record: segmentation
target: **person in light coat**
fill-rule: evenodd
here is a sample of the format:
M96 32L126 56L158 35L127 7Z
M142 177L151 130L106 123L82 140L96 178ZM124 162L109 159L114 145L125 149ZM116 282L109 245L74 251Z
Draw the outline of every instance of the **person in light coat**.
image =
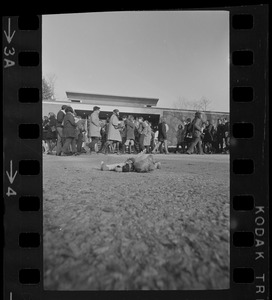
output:
M112 116L110 118L108 126L107 141L101 150L102 153L106 154L107 152L108 147L114 143L116 143L117 154L120 154L119 149L119 143L123 141L122 140L119 128L120 128L119 123L120 125L119 118L119 110L117 109L116 108L113 112Z
M101 136L100 131L101 133L101 126L99 118L100 108L101 107L95 106L94 105L93 112L90 117L89 130L89 138L91 138L91 142L87 145L90 147L90 154L93 149L97 154L98 150L98 146L97 144Z
M144 137L143 144L146 149L146 153L149 153L150 152L151 136L151 129L150 124L146 119L144 122L146 126L145 127L142 133L144 134Z
M121 142L122 141L119 129L119 110L117 109L116 108L113 112L112 116L111 116L109 121L108 132L107 139L108 141L112 141Z

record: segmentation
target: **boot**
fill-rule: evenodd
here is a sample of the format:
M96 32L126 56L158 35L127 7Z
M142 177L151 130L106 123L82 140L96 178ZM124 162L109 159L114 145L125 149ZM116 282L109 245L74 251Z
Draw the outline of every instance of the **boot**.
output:
M126 145L124 143L122 146L122 153L125 154L126 154Z

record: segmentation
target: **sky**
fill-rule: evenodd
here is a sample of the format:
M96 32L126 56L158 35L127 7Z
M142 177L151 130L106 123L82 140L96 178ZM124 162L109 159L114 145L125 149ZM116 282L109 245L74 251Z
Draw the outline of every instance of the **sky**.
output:
M66 100L66 91L137 97L159 98L157 106L164 108L175 108L180 98L190 101L200 100L203 96L211 101L210 110L216 111L229 112L229 13L225 11L169 11L145 12L108 12L73 14L44 15L42 19L42 71L45 78L55 75L55 92L57 100Z

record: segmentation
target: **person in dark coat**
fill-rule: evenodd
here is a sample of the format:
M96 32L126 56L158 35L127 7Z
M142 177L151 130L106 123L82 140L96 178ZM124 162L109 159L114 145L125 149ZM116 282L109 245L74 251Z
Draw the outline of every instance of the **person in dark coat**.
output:
M57 122L55 114L52 112L50 112L49 115L49 121L48 125L47 138L46 136L47 143L49 147L47 155L48 154L52 154L54 152L52 152L54 148L56 145L57 135L56 126Z
M70 152L70 145L72 149L72 155L77 155L76 142L76 129L77 125L73 114L74 112L72 108L68 106L65 110L66 114L64 118L63 136L65 137L65 144L64 142L62 153L64 156L71 155Z
M185 149L187 150L192 142L192 122L191 118L187 118L185 126L185 135L184 139Z
M208 154L212 153L213 134L214 128L212 124L211 124L209 120L208 121L207 119L205 128L203 132L204 134L203 144L203 148L205 153Z
M195 146L196 146L199 154L205 154L203 153L201 136L202 132L202 124L203 122L201 118L202 116L201 112L197 112L196 111L194 120L192 121L193 131L193 139L191 144L186 152L187 154L191 154L195 152L194 151Z
M225 153L229 153L230 141L230 129L229 122L225 117L224 122L224 133L225 149Z
M153 128L151 123L150 122L151 134L151 139L150 148L151 154L152 152L155 147L155 135L154 128Z
M135 134L135 130L134 117L131 115L130 114L125 122L126 130L126 137L125 146L127 151L128 149L128 153L131 154L131 152L135 152L134 146Z
M179 124L178 126L177 135L176 133L177 140L177 144L176 148L175 153L178 153L179 147L180 145L181 147L182 153L184 153L184 146L185 130L185 126L184 128L183 124Z
M57 114L57 122L56 126L57 134L57 142L56 151L56 155L61 155L62 149L64 143L63 132L63 122L65 114L65 110L67 106L68 105L62 105L61 109Z
M127 116L125 114L122 118L122 120L120 124L120 130L119 128L121 137L122 140L121 145L122 152L121 153L125 154L126 152L126 144L125 146L126 138L126 132L127 128L126 127Z
M221 153L223 152L223 145L224 133L225 127L223 123L222 125L222 120L220 119L218 119L217 132L217 138L218 148L218 152Z
M140 136L141 134L139 132L140 122L139 124L139 119L140 118L136 117L134 122L135 126L134 134L135 138L134 143L134 147L135 153L139 153L140 151L140 145L139 140L140 142Z
M109 122L109 118L108 116L104 124L105 125L102 125L100 133L101 133L101 147L99 151L97 152L100 153L101 153L103 148L107 141L108 130Z
M44 152L46 155L48 152L49 147L47 143L47 134L49 125L49 121L48 116L44 116L42 124L43 130L43 136L42 140L43 144Z
M154 154L159 149L162 154L162 145L164 145L164 148L165 154L169 154L167 143L167 131L165 117L164 119L162 116L161 121L158 125L158 142L154 149L153 149L152 153Z

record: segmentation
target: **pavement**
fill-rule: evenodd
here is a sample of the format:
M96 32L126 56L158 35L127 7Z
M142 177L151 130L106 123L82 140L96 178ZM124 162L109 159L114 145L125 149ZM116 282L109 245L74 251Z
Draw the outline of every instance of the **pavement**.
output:
M174 154L159 154L155 155L156 160L161 162L162 168L149 173L123 173L100 170L101 160L108 164L123 162L132 155L126 155L81 154L83 155L62 157L50 155L43 155L43 206L44 286L45 290L184 290L225 289L229 288L230 241L229 234L229 168L229 154L198 155Z

